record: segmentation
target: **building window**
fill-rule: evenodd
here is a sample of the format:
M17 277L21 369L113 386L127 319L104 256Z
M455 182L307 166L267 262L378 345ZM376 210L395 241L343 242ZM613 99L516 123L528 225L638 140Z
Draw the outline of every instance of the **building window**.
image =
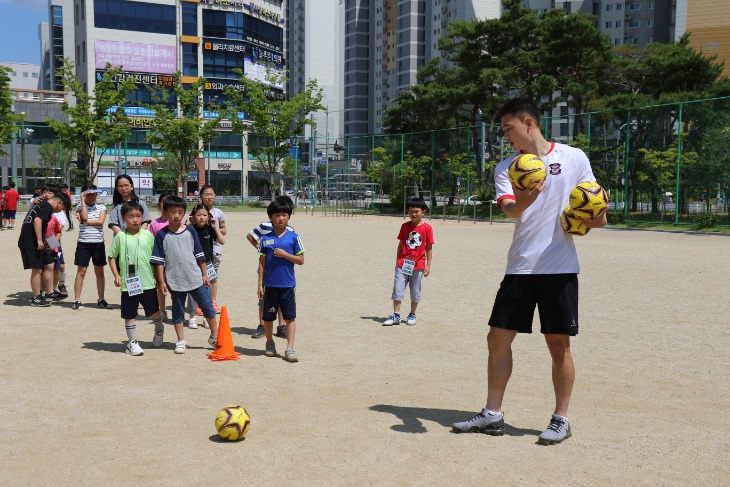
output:
M26 78L28 77L28 72L23 72L23 77Z
M197 3L183 2L181 3L182 17L182 35L191 36L198 36L197 13Z
M636 11L641 10L641 3L636 2L636 3L629 4L629 10L631 10Z
M606 7L606 11L613 11L614 7L614 5L612 4L607 4Z
M62 7L55 5L51 7L51 28L52 46L51 53L52 59L51 64L54 73L53 78L53 90L58 91L64 91L63 81L59 73L59 69L61 65L64 56Z
M615 26L618 28L620 28L622 25L622 21L620 20L616 20L615 22Z
M86 63L86 45L85 41L82 41L82 49L81 47L82 53L82 62Z
M649 44L654 42L653 37L654 36L650 36L646 38L646 43Z
M266 48L280 52L283 50L283 29L276 25L240 12L222 11L203 9L203 36L228 39L243 40L254 43Z
M655 9L654 8L654 3L655 2L652 1L648 2L647 8L651 10Z
M630 28L636 28L640 27L640 21L636 20L631 21L627 22L627 27Z
M560 125L560 136L565 137L569 136L569 124L567 123L563 123L561 124Z
M652 19L648 19L647 22L647 27L653 27L654 23L654 20Z
M32 77L34 78L38 78L38 73L34 73L36 72L32 73Z
M607 21L606 23L605 21L605 28L610 29L613 27L612 23L611 21Z
M190 43L181 44L183 68L182 73L185 76L198 76L198 45Z
M94 0L94 27L101 28L165 34L176 34L176 7L172 5L164 5L125 0Z
M616 38L614 39L613 40L613 44L617 46L621 45L621 40L620 38Z
M621 3L617 3L616 6L616 10L618 11L622 10L623 4Z

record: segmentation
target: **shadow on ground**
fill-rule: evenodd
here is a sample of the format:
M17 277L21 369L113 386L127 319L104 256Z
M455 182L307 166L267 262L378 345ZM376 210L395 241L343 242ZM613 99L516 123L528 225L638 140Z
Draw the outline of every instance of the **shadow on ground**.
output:
M23 307L30 307L30 301L33 297L31 292L17 292L15 293L9 294L3 304L5 305Z
M455 422L467 420L475 415L475 411L461 411L457 410L408 407L389 405L375 405L368 408L374 411L392 414L398 418L402 423L391 426L394 431L409 433L426 433L427 429L423 424L421 420L431 421L450 429L452 424ZM505 423L506 435L513 436L538 435L542 432L531 429L517 428Z
M386 319L381 316L375 316L377 317L369 316L361 316L360 319L362 320L375 322L379 324L382 324L385 320Z

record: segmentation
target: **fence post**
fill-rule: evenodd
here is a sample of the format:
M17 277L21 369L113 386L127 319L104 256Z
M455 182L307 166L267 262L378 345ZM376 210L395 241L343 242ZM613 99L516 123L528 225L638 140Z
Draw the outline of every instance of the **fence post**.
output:
M629 202L628 191L629 182L628 171L629 162L630 142L631 112L629 111L627 112L626 135L625 156L624 179L624 198L623 196L624 204L624 216L627 217L628 215L628 206Z
M679 224L678 223L679 215L679 208L680 198L679 196L680 186L681 152L681 148L682 138L681 140L682 133L683 103L679 103L678 125L677 158L676 173L675 206L675 225Z
M436 200L435 197L435 130L432 130L432 153L431 176L431 197L432 201L428 202L433 206Z

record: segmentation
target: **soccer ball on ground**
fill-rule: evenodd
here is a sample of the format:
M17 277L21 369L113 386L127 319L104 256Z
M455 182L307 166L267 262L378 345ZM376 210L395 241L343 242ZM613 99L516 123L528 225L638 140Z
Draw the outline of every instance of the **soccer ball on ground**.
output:
M608 197L606 192L598 183L592 182L580 182L571 192L569 198L569 205L575 215L588 219L594 218L603 210L608 206Z
M239 405L227 405L217 413L215 423L216 429L219 435L224 439L231 441L236 441L244 439L249 430L251 421L250 417L245 408Z
M568 205L562 212L560 216L560 222L563 229L566 233L579 236L584 235L590 231L590 228L586 227L584 223L576 216L572 209Z
M545 164L536 154L521 154L512 161L508 169L508 176L511 183L519 190L524 190L533 186L539 181L546 177L546 171Z

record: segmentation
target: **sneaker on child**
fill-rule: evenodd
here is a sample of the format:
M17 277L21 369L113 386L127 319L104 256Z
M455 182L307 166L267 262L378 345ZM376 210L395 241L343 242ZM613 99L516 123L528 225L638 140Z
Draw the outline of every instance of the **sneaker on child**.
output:
M276 355L276 350L275 343L272 341L267 341L266 344L265 355L268 357L275 357Z
M471 419L461 422L454 423L452 426L452 431L458 433L471 433L478 432L494 436L500 436L504 435L505 431L504 421L502 413L493 413L485 409Z
M109 305L107 301L103 298L102 298L97 301L97 303L98 307L103 308L107 308Z
M286 331L287 333L286 326L284 325L279 325L278 324L277 329L275 336L286 339L287 338Z
M294 363L294 362L298 362L298 358L296 352L291 348L287 348L285 352L285 357L286 361Z
M153 343L153 347L158 348L162 346L164 342L164 332L159 333L155 332L155 336L154 334L152 345Z
M253 338L260 338L264 336L265 334L265 330L264 325L260 324L251 336Z
M186 341L184 340L180 340L176 342L176 345L174 351L175 354L181 354L185 353L186 349Z
M568 438L572 435L570 426L567 418L554 414L553 415L547 428L539 437L538 444L543 445L551 445L559 443Z
M407 317L407 325L415 325L416 323L416 317L415 313L409 313L409 314Z
M138 340L131 340L127 345L126 349L126 353L127 353L133 356L139 356L144 354L143 350L137 341Z
M208 339L208 344L212 346L216 346L217 340L217 336L210 336Z
M198 327L196 317L192 316L188 321L188 328L193 329L197 329Z
M79 300L75 300L74 301L71 308L73 310L79 310L84 308Z
M383 323L384 326L397 325L401 324L400 314L396 313L390 315Z
M52 304L41 297L43 296L38 295L40 296L34 297L31 301L31 305L35 307L48 307Z

